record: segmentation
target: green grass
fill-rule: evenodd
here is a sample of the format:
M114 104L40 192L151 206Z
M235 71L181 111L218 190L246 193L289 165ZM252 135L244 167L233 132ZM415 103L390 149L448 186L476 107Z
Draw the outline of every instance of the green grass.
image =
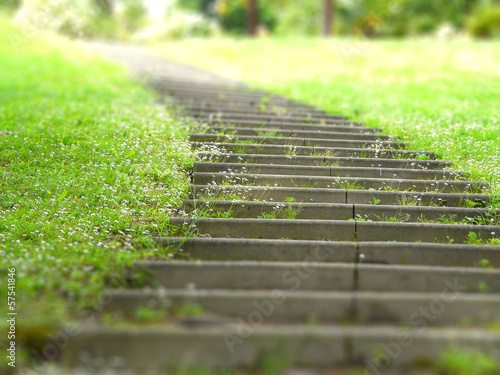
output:
M195 160L186 139L186 129L168 112L156 106L154 94L129 80L125 69L79 51L68 42L39 35L29 39L18 29L0 19L0 270L2 282L6 286L6 268L16 268L16 300L19 319L17 341L18 348L37 344L40 336L51 335L64 317L71 317L85 309L99 307L99 295L108 286L141 284L143 280L125 272L135 260L167 257L167 252L154 246L152 236L165 230L171 208L179 206L188 189L187 171ZM12 45L10 40L18 40L19 45Z
M500 72L500 41L475 42L464 39L445 41L426 39L367 41L352 39L323 40L319 39L266 39L248 40L216 39L211 41L189 40L158 47L165 55L180 60L193 62L231 77L245 80L254 84L339 114L347 115L356 120L366 121L370 126L385 128L386 133L402 136L405 141L414 142L414 148L435 151L439 158L455 161L455 168L470 171L474 179L487 181L492 184L491 193L500 193Z

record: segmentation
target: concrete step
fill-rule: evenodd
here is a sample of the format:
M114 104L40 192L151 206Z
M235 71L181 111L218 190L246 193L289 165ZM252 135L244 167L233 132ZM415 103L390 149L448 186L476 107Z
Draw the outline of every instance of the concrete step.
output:
M245 261L310 262L323 262L375 264L388 264L469 267L500 267L500 246L492 246L480 245L395 242L388 243L376 242L344 242L288 240L242 239L214 238L194 238L160 237L155 239L159 245L172 247L174 259L182 260L187 258L195 260L220 261L230 260L235 261Z
M405 149L407 145L401 142L383 141L374 141L352 140L344 139L334 140L310 138L282 137L243 136L238 136L202 134L190 134L188 139L192 142L214 142L218 143L223 142L241 142L267 144L295 146L308 146L331 147L358 148L363 148L376 147L382 149Z
M298 111L277 106L263 106L251 108L246 108L235 105L218 105L214 102L211 109L208 103L204 103L197 106L189 104L183 106L184 110L192 117L202 119L217 121L224 123L231 123L235 121L249 121L253 122L257 121L261 124L276 122L279 123L299 123L320 124L324 125L349 124L353 126L363 126L362 122L350 121L344 116L329 115L311 110L309 111Z
M226 100L203 98L178 98L172 98L176 101L177 105L181 107L185 114L191 117L198 117L203 120L211 118L218 119L218 116L224 113L238 115L238 114L247 115L253 114L256 115L280 116L285 113L289 116L297 116L303 119L304 122L314 121L315 118L323 122L330 122L334 123L347 121L347 117L335 115L330 115L323 111L312 108L298 106L293 104L280 103L268 104L262 104L253 100ZM251 121L258 121L258 118L248 119Z
M169 235L174 237L185 236L206 236L220 238L250 238L273 239L312 240L345 241L381 241L414 242L466 243L471 233L475 234L477 238L486 241L499 238L500 232L500 226L482 225L434 224L424 223L349 221L325 220L285 220L281 219L195 218L171 218L167 227Z
M136 264L139 269L145 269L149 272L151 283L167 288L210 289L273 290L296 291L327 291L406 292L442 292L450 284L455 285L457 294L494 294L500 292L500 270L473 268L403 265L380 265L310 262L299 262L207 261L192 262L188 261L147 261Z
M428 221L452 223L462 221L472 224L500 225L500 212L496 210L470 208L406 206L342 204L328 203L272 202L234 201L220 200L184 200L183 209L186 213L198 217L206 215L213 216L216 212L223 213L230 213L231 217L238 218L257 218L263 215L273 215L281 219L306 219L329 220L359 220L382 221L417 222Z
M406 324L410 315L418 316L418 310L428 306L442 310L436 318L429 322L429 326L450 326L456 324L461 325L466 319L469 325L478 326L487 326L495 322L500 310L500 295L492 294L463 294L450 292L449 303L453 306L446 306L441 293L409 292L380 292L284 291L279 292L273 291L247 290L243 291L226 289L155 289L109 291L110 302L104 309L108 313L118 314L125 319L133 318L139 307L147 307L156 311L163 311L167 314L179 311L184 307L195 305L202 311L197 320L201 323L212 324L216 316L217 322L233 323L237 319L245 320L248 316L256 311L265 317L266 324L301 324L313 320L319 324L336 324L349 322L360 324ZM188 320L196 320L196 317L189 317Z
M407 169L426 170L430 169L437 170L452 166L452 162L436 160L398 159L392 159L343 157L310 156L296 155L292 156L282 155L237 154L226 154L202 152L197 152L196 156L199 162L237 163L261 164L284 165L330 166L386 168L400 168Z
M362 130L376 129L376 132L380 132L380 128L376 128L364 127L364 123L352 121L345 119L326 119L319 115L315 118L310 116L305 120L301 122L293 122L277 118L264 121L261 119L219 119L213 115L210 117L205 117L199 120L208 124L240 127L263 128L267 125L274 128L280 125L285 125L284 129L291 129L291 126L306 126L304 125L315 126L342 127L350 127Z
M367 134L347 132L336 132L335 129L328 129L312 131L295 130L265 129L237 128L239 127L216 127L212 126L207 130L207 134L222 133L229 135L262 136L279 137L314 138L325 139L364 140L370 141L383 140L390 140L398 138L386 135L376 134Z
M332 188L362 189L393 190L419 192L458 193L478 193L488 188L488 184L481 182L407 179L401 178L376 178L316 176L284 175L237 173L194 172L192 182L196 185L249 185L258 186L281 187Z
M364 127L362 123L358 123L350 121L337 122L331 121L327 121L325 124L321 123L313 124L315 123L298 123L278 121L273 121L270 123L258 123L238 121L238 124L233 125L225 124L221 121L216 120L213 118L206 118L202 121L216 127L220 127L224 126L229 129L232 127L243 129L261 130L272 129L281 129L289 131L294 131L294 130L311 132L316 131L328 131L343 132L359 134L380 134L384 129L378 128ZM362 124L360 125L354 125L356 124Z
M195 185L191 187L190 197L214 200L239 200L271 202L284 202L289 201L313 203L338 203L391 205L418 206L461 207L470 207L465 203L469 201L477 207L486 207L491 200L496 198L488 195L473 194L433 193L387 191L357 190L322 188L266 187L258 186L233 186L211 185Z
M193 172L235 173L239 174L244 173L254 174L319 176L340 177L388 178L393 179L457 180L463 178L464 173L460 171L434 170L396 168L363 167L331 166L313 166L291 165L259 164L230 163L208 162L195 162L193 168Z
M86 327L69 340L67 349L63 351L62 363L67 367L86 368L89 360L99 359L102 364L118 363L122 372L132 368L138 374L167 373L172 370L176 373L175 367L186 368L197 366L204 368L239 368L250 367L267 360L279 359L290 367L322 368L350 364L365 364L365 371L378 371L373 373L386 373L386 369L406 369L422 362L430 364L438 360L441 353L451 347L467 348L493 355L500 344L500 334L482 329L425 328L424 323L428 321L424 317L407 328L384 326L368 326L350 327L317 325L287 326L261 325L260 315L254 314L251 321L241 321L236 324L207 327L195 327L175 325L165 326L131 326L127 328L113 327ZM380 349L374 355L374 347Z
M269 102L251 98L235 99L231 98L227 99L211 98L205 95L192 97L186 95L182 96L177 95L176 98L181 102L183 107L188 110L215 111L223 111L227 110L245 113L248 109L251 113L256 110L271 111L275 113L311 113L317 115L327 115L326 111L310 106L295 103L288 101L281 101L276 100Z
M254 144L225 142L192 142L192 148L207 152L220 152L225 153L248 154L279 155L300 155L313 156L348 157L375 158L414 158L419 156L423 156L429 159L435 159L434 152L424 151L403 150L399 149L394 150L372 149L349 147L332 147L310 146L281 145L261 144Z

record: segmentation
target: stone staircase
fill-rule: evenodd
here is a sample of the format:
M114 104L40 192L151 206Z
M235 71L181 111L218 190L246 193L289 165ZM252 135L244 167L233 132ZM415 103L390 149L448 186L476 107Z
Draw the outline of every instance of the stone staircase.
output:
M62 361L70 368L86 368L113 373L161 374L196 373L192 368L218 370L260 368L263 373L313 374L340 374L425 373L446 349L473 350L500 358L500 332L494 329L500 319L500 247L475 243L500 237L499 212L488 208L494 197L482 194L488 184L468 180L466 173L449 170L451 163L437 160L430 151L414 151L406 144L375 129L319 109L210 75L179 74L179 69L167 69L151 83L160 93L170 96L183 107L183 113L198 120L200 128L189 136L199 161L193 166L191 195L184 203L184 216L170 218L169 236L156 238L160 245L172 247L173 260L145 262L136 266L147 269L156 287L142 290L114 290L104 311L132 322L115 325L89 325L70 341ZM133 323L133 318L141 308L166 313L161 320L147 324Z

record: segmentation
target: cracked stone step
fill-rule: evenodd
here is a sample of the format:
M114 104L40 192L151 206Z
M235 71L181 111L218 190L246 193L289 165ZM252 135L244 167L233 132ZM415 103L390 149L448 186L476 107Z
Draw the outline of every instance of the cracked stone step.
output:
M286 155L327 156L335 156L373 158L414 158L420 156L425 156L429 159L435 159L435 153L428 151L400 150L402 149L391 150L347 147L331 147L309 146L276 145L266 144L257 144L222 142L191 142L193 148L207 152L217 152L243 154Z
M333 203L264 202L213 200L183 200L183 209L186 213L200 215L206 214L211 215L216 212L225 213L230 213L231 217L238 218L257 218L263 215L274 215L278 218L289 219L345 220L398 221L404 222L435 221L441 222L445 220L453 222L464 221L468 224L496 224L500 222L500 212L496 210L469 208L458 208L410 206L370 205L337 204Z
M190 134L188 139L192 142L226 142L224 141L254 142L264 144L269 144L295 146L308 146L331 147L359 148L378 147L378 148L403 149L408 146L403 142L385 141L371 141L339 139L330 140L328 139L306 138L286 137L273 137L251 136L238 136L203 134Z
M286 175L294 175L340 177L384 178L397 179L414 179L437 180L455 180L459 178L463 178L464 172L460 171L434 170L394 168L331 166L312 166L290 165L255 164L233 163L206 162L195 162L193 168L194 172L204 173L213 172L213 173L242 174L246 173L253 174Z
M236 200L280 202L293 201L297 202L326 203L376 204L385 205L421 206L456 207L486 207L492 200L500 198L492 196L479 194L428 193L424 192L408 192L338 189L322 188L273 187L253 186L201 185L192 185L190 189L190 197L214 200Z
M481 182L407 179L401 178L373 178L316 176L284 175L237 173L194 172L192 182L196 185L246 185L280 187L332 188L365 189L377 189L382 190L386 189L403 191L422 192L457 193L476 193L488 188L488 184Z
M237 128L246 129L264 130L269 129L280 129L289 131L298 130L313 132L314 131L332 131L359 134L378 134L384 131L380 128L370 128L362 126L357 126L355 122L345 121L345 122L318 124L284 122L273 121L270 123L245 123L240 121L234 125L226 123L218 122L213 119L207 118L204 122L211 126L223 126L227 129Z
M448 303L444 302L442 293L404 292L377 292L293 291L276 291L213 289L159 289L109 291L110 303L105 306L105 311L131 319L139 307L147 307L156 311L163 311L167 313L178 310L185 306L195 305L203 311L199 320L203 325L203 314L208 314L213 319L206 322L211 325L214 319L218 322L233 323L238 319L247 319L249 315L256 311L264 315L267 324L305 323L314 318L317 324L330 324L350 322L360 324L376 323L381 324L400 324L407 323L410 316L416 321L428 315L433 319L428 321L430 326L449 326L462 323L465 319L470 324L476 326L486 326L495 322L500 310L500 295L490 294L465 294L448 291ZM433 310L439 309L435 317L429 310L429 305ZM189 319L196 321L196 317Z
M197 152L196 156L199 162L237 163L258 164L287 165L329 166L364 167L393 168L430 170L428 169L440 170L453 165L452 162L437 160L399 159L393 159L342 157L310 156L296 155L292 156L284 155L235 154L231 154L202 152Z
M286 220L282 219L196 218L170 218L167 228L170 236L184 236L190 233L197 235L221 238L251 238L274 239L311 240L344 241L381 241L414 242L466 243L473 232L480 239L486 241L499 238L500 232L500 226L486 225L467 225L423 223L377 222L325 220Z
M500 246L424 243L417 243L345 242L289 240L241 239L215 238L203 238L157 237L156 242L162 246L171 246L180 260L187 256L195 260L220 261L230 260L235 261L254 261L301 262L313 261L344 263L354 263L358 261L364 264L392 264L442 266L467 267L481 267L485 266L500 267Z
M210 127L207 132L209 134L223 132L229 135L261 136L274 136L287 137L310 138L333 139L356 140L389 140L396 139L398 138L387 135L375 134L367 134L347 132L337 132L332 129L328 129L313 131L292 130L268 129L263 130L261 129L256 129L232 127Z
M440 292L451 284L455 286L455 291L459 294L475 294L479 292L493 294L500 292L500 271L491 269L408 265L380 265L310 262L268 262L242 261L146 261L138 263L136 267L147 270L153 282L160 286L167 288L210 289L241 289L305 291L311 290L320 291L335 291Z

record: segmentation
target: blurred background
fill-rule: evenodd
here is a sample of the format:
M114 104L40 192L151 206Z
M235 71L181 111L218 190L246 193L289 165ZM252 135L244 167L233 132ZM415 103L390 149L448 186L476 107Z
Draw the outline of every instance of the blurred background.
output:
M397 38L421 36L434 36L450 38L467 35L476 38L500 38L500 0L276 0L75 0L0 0L0 9L21 24L27 24L38 29L47 29L76 38L115 40L133 42L154 42L196 37L207 37L227 34L240 36L250 34L258 37L295 35L312 36L324 34L331 35L358 36L369 38Z

